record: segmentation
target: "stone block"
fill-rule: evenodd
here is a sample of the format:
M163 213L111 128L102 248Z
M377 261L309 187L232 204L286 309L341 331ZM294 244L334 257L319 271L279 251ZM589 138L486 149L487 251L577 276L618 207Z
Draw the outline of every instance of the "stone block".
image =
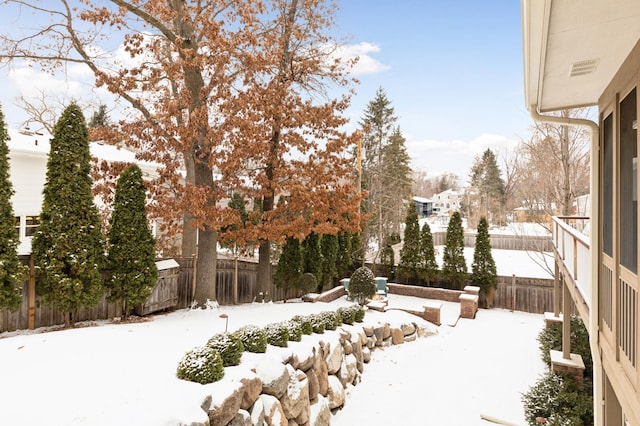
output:
M474 319L478 308L478 304L479 296L471 294L465 293L459 296L460 306L460 314L461 318Z
M550 353L552 371L558 374L558 373L567 374L573 377L579 384L583 384L583 379L585 367L582 357L578 354L571 353L569 359L564 358L562 351L551 350Z
M441 311L442 303L432 302L423 305L424 311L423 318L428 321L438 326L442 325L441 324Z

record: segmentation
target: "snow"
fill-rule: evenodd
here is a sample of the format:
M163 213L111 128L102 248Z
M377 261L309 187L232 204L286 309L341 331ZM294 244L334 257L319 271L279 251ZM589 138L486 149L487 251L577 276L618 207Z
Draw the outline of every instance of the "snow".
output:
M304 336L302 342L290 342L288 349L269 346L266 355L244 353L239 367L227 367L222 381L205 386L176 379L175 372L179 361L187 351L204 344L210 337L225 330L225 320L219 315L228 314L230 332L247 324L264 325L289 319L294 315L333 310L348 303L344 297L332 303L257 303L203 310L182 310L152 317L143 322L118 323L98 322L85 327L58 331L14 332L0 334L0 375L2 382L0 389L0 424L101 425L174 425L181 421L203 421L206 417L200 405L206 395L221 395L238 385L239 380L260 362L260 368L283 368L277 364L289 351L308 352L310 341L320 335ZM374 352L371 363L366 364L362 383L349 389L345 407L332 416L331 425L372 424L389 424L401 418L404 424L481 424L480 414L485 413L511 422L522 423L523 415L520 397L543 370L535 338L543 326L543 315L495 310L480 310L475 320L458 319L459 303L443 302L440 327L429 324L437 334ZM424 321L401 311L380 312L367 311L365 322ZM426 300L391 294L388 306L421 308ZM337 339L337 332L326 331L322 339ZM270 365L265 357L275 359Z

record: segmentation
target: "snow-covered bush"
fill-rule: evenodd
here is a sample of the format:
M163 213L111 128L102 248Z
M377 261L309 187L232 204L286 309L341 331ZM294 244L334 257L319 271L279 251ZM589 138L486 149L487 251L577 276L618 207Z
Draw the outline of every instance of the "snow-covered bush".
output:
M244 346L240 338L234 334L226 333L219 333L210 338L206 345L219 352L222 358L224 367L238 365L244 351Z
M351 325L355 322L356 310L352 308L356 306L354 305L355 306L341 307L337 310L338 315L340 315L341 319L344 324L348 324Z
M224 369L221 355L214 349L208 346L197 347L186 353L178 365L176 374L178 378L202 384L212 383L220 380L224 375Z
M319 314L324 324L324 330L336 330L337 326L341 324L341 317L339 317L335 311L324 311Z
M299 342L302 338L302 324L293 320L289 320L284 322L286 326L289 333L289 341L294 341Z
M365 311L363 307L361 306L353 306L352 309L354 309L355 313L355 321L359 323L363 322L365 314Z
M242 342L246 351L254 353L265 353L267 346L267 334L263 329L254 325L247 325L240 328L234 333Z
M287 324L283 322L278 323L274 323L268 324L264 327L266 333L267 339L268 344L275 346L282 347L287 347L289 339L289 333Z
M292 318L292 322L293 321L300 324L300 326L302 334L306 335L310 335L313 333L313 329L312 322L310 316L297 315Z
M366 300L366 299L374 295L376 291L376 286L374 274L369 268L362 266L354 271L350 278L349 285L349 294L362 306Z
M318 313L319 314L310 314L309 317L312 327L314 333L319 334L323 334L325 329L325 323L324 319L322 315Z

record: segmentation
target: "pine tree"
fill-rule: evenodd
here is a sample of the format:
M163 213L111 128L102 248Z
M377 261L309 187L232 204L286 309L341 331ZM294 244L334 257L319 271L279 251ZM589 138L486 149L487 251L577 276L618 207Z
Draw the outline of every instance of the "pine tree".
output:
M493 305L493 293L497 286L497 278L496 265L491 252L491 244L488 229L488 223L485 217L481 217L477 230L472 267L471 281L475 285L480 287L481 293L485 295L486 299L487 307L491 308Z
M338 237L333 234L324 234L321 239L322 263L322 281L318 285L321 289L325 284L333 288L333 280L338 277L337 262L339 247Z
M19 236L15 226L16 222L11 200L14 190L9 175L9 151L7 143L10 138L7 131L3 112L0 107L0 266L0 309L7 308L13 311L18 310L22 302L22 288L27 276L27 271L25 266L21 264L17 252Z
M424 274L423 276L428 285L434 282L438 279L439 271L439 267L436 260L433 238L429 224L425 222L422 228L420 238L420 253L422 257L422 263L424 270Z
M82 111L75 103L66 108L55 126L48 159L46 180L43 192L44 196L39 225L32 240L32 252L37 275L36 289L44 304L55 306L65 315L65 324L70 325L74 319L73 314L81 307L91 307L97 304L102 294L102 280L101 269L104 264L104 244L101 231L101 223L97 209L93 202L88 131Z
M418 216L415 203L410 202L407 211L405 226L403 246L400 252L400 261L398 267L399 274L409 279L416 279L420 274L421 261L420 250L420 232Z
M101 104L98 109L98 110L94 112L89 122L88 127L91 128L101 127L105 127L109 125L110 119L107 112L106 105Z
M339 246L337 258L336 260L337 276L343 278L351 275L353 262L352 257L352 236L350 232L344 231L339 233L338 234L338 246Z
M296 288L297 283L303 272L303 260L301 243L297 238L291 237L287 237L283 246L276 269L274 276L274 282L276 287L287 290Z
M111 273L107 286L110 290L110 299L120 301L123 307L123 314L125 319L133 307L144 302L148 298L157 282L158 272L155 262L156 256L155 240L152 234L146 214L145 189L141 170L137 165L133 164L123 171L118 179L115 190L113 211L110 222L109 238L108 267Z
M464 235L461 217L459 212L454 212L450 219L445 239L445 245L443 255L443 261L442 274L444 279L448 281L451 288L456 289L461 289L467 278L467 267L464 252Z
M491 149L487 149L480 157L476 157L470 173L471 185L467 192L470 202L467 206L471 217L479 218L479 216L492 217L496 220L501 220L502 210L505 200L505 187L495 155Z
M303 263L303 272L313 274L316 278L316 283L321 283L322 277L322 254L319 235L313 232L306 236L302 243Z

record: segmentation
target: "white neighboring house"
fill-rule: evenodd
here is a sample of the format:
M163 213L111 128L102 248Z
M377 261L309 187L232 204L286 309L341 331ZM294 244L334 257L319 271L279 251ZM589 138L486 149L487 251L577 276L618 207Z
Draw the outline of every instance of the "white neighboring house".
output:
M436 194L432 197L434 210L440 213L447 213L449 212L460 211L461 201L463 196L462 192L451 189L448 189L440 193Z
M7 142L9 150L9 175L15 192L12 198L13 207L20 239L18 250L18 255L29 255L31 251L31 238L38 224L43 200L43 191L46 180L47 164L48 155L50 150L50 135L30 132L22 132L12 129L7 129L11 139ZM118 162L137 163L143 171L143 175L156 175L157 165L136 160L133 152L97 142L90 142L91 156L111 162ZM100 201L96 199L96 205L101 205Z

